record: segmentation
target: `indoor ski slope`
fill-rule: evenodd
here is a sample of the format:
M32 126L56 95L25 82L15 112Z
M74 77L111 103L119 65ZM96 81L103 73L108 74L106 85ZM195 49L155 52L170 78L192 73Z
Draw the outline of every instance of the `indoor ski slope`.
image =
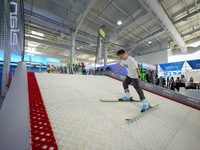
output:
M108 77L102 76L65 75L57 74L35 73L37 80L48 114L58 146L60 150L112 150L166 150L199 150L200 144L200 111L191 108L145 91L144 92L151 105L160 104L159 108L145 115L134 123L129 124L124 120L133 116L140 112L140 108L138 103L108 103L99 101L100 98L113 100L121 97L123 94L122 82L116 80ZM130 88L131 93L135 99L139 99L133 87Z

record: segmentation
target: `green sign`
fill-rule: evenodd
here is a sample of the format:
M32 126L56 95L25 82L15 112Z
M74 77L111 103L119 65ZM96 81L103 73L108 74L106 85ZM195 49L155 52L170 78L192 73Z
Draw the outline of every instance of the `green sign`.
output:
M104 38L105 38L105 33L100 27L99 31L100 35Z

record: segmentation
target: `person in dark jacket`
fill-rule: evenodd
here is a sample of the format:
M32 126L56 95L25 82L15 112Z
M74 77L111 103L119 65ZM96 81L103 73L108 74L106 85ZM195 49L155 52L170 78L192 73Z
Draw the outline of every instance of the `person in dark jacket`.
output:
M174 92L174 79L175 78L171 77L169 82L170 90L173 90Z

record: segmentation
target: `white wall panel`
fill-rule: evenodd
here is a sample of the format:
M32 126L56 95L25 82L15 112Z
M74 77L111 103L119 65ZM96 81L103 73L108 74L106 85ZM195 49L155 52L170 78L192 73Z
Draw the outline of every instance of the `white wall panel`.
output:
M169 56L168 59L169 62L175 62L182 61L191 60L200 59L200 48L199 50L191 54L178 54Z
M164 51L162 51L148 54L140 56L138 56L134 57L136 61L140 62L140 63L142 62L152 64L156 64L167 63L168 61L168 51L166 50Z

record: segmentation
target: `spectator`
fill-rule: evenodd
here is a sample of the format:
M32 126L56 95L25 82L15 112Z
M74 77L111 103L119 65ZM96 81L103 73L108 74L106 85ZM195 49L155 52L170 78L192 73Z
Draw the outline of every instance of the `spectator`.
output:
M166 81L164 77L163 79L163 83L162 81L163 85L162 87L166 88Z
M112 68L108 67L107 66L106 71L111 71L111 69Z
M180 77L177 77L176 81L175 82L175 87L179 93L180 88L180 84L181 80L180 82Z
M181 78L181 83L186 83L187 82L184 75L182 73Z
M160 76L159 81L159 86L163 87L164 83L163 82L163 78L164 77Z
M79 67L76 63L75 65L75 72L78 72L79 71Z
M187 87L185 88L188 89L196 89L197 88L195 83L194 82L193 77L190 77L189 83Z
M187 82L184 75L182 73L180 81L180 86L178 87L186 87L186 82Z
M75 74L76 72L75 64L72 64L72 70Z
M69 74L73 74L72 65L69 61L67 64L67 68L69 69Z
M190 77L189 83L193 83L194 82L193 77Z
M159 83L159 79L157 73L156 75L156 84L158 87Z
M174 92L174 79L175 78L171 77L169 83L170 90L173 90Z
M150 78L148 73L146 73L146 80L149 84L150 82Z
M169 89L169 75L167 78L167 89Z

